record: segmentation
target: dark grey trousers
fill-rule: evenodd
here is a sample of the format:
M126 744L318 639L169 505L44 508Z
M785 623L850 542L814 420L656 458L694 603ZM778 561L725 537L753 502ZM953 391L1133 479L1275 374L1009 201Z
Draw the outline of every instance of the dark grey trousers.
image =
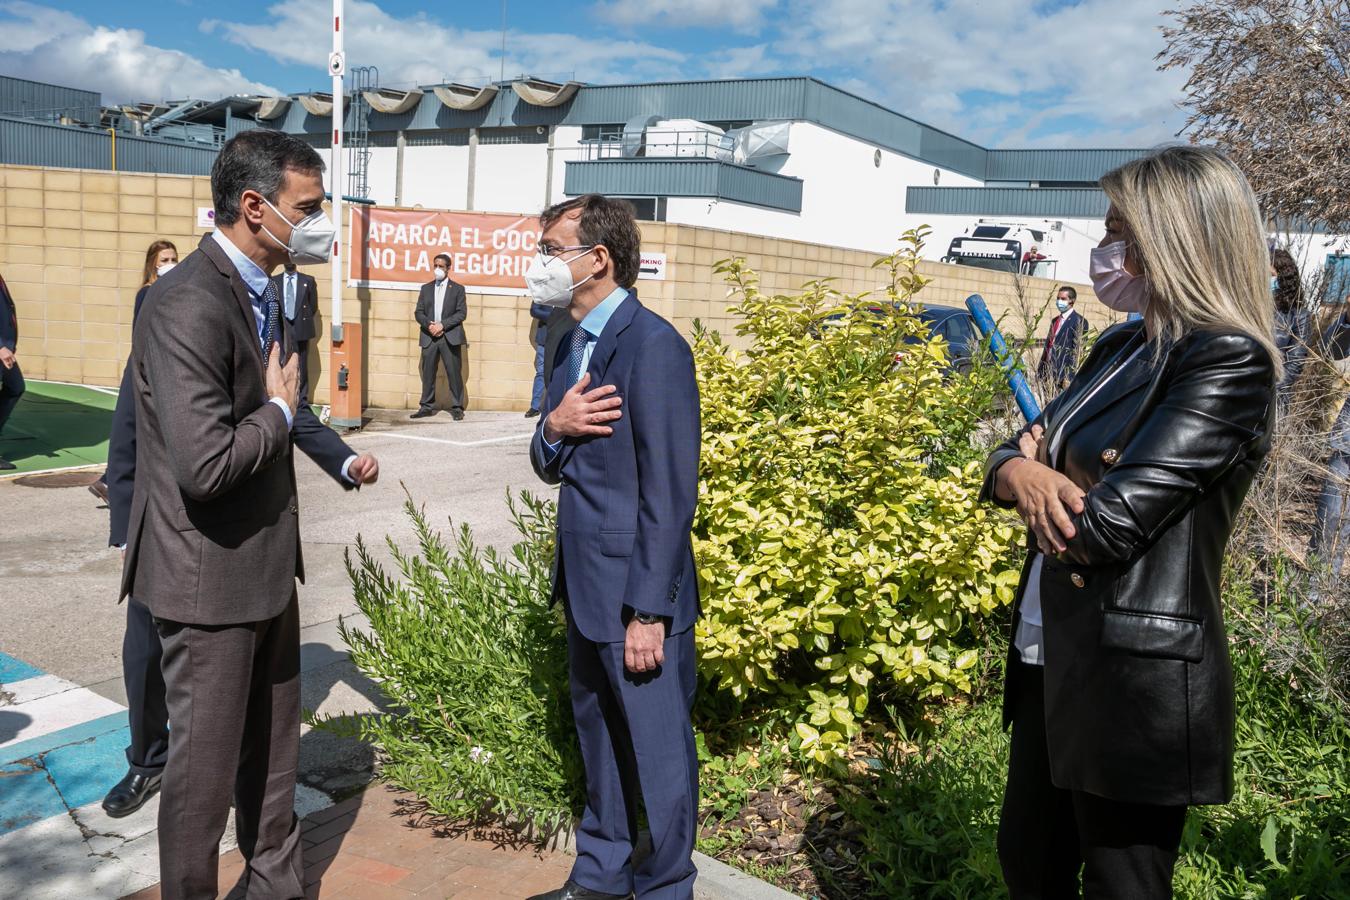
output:
M421 372L423 389L419 407L424 410L436 409L436 379L438 364L443 365L446 372L451 401L450 406L451 410L463 410L465 406L465 394L462 373L462 345L451 345L445 338L433 340L431 344L421 350Z
M211 900L218 895L218 847L233 799L239 848L247 863L239 884L249 900L293 900L304 897L302 849L299 824L293 810L299 748L300 698L298 603L294 593L284 613L268 621L209 627L159 620L171 731L168 759L163 778L158 822L162 897L166 900Z

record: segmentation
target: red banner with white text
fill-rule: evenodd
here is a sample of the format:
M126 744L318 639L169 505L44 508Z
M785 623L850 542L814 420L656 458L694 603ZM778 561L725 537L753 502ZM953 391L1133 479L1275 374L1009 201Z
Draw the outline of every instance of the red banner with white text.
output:
M449 277L470 290L482 292L526 293L524 275L536 252L539 229L538 217L484 213L355 206L352 211L348 279L357 286L414 290L433 279L433 257L442 253L451 258Z

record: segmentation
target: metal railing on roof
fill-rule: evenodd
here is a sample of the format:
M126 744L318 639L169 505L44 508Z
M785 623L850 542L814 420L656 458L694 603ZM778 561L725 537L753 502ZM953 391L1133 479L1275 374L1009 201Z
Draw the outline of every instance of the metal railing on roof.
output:
M114 128L119 134L159 138L189 144L220 148L227 139L225 128L206 123L168 122L153 126L142 118L129 115L119 109L102 106L62 106L64 107L36 108L27 107L17 110L0 110L0 116L10 117L91 130L106 131Z

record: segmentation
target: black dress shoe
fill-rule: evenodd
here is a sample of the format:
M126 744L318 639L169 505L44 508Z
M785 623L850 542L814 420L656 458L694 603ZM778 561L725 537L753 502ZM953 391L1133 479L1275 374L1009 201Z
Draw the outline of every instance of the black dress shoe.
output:
M161 776L146 776L133 772L128 772L124 779L111 789L104 799L102 805L109 816L119 818L127 816L139 810L160 788Z
M420 409L408 417L412 419L417 419L434 416L437 412L432 409Z
M540 410L536 408L532 407L524 414L524 418L532 418L540 416Z
M16 470L17 466L4 458L0 458L0 471Z
M630 900L633 894L612 894L595 891L583 887L569 879L563 887L559 889L530 897L528 900Z
M457 409L451 411L452 416L455 421L460 421L464 419L465 415L463 411Z

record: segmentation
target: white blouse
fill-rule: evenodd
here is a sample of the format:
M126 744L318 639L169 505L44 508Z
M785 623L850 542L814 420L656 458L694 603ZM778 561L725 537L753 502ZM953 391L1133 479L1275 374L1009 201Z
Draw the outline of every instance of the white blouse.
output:
M1034 554L1020 608L1021 615L1014 639L1014 645L1019 652L1022 663L1044 666L1043 625L1040 585L1044 555L1038 552ZM1060 442L1067 424L1076 412L1080 410L1119 373L1130 365L1145 347L1141 346L1096 384L1084 399L1070 413L1055 431L1048 449L1047 459L1058 469Z

